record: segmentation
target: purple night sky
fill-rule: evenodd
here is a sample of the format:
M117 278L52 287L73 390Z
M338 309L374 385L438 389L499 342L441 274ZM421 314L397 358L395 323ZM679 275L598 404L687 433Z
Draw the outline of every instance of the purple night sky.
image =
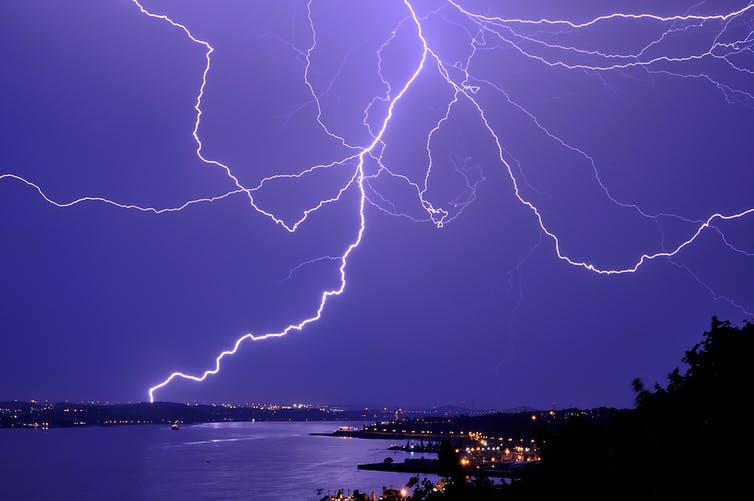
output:
M554 240L542 232L534 213L516 198L508 164L522 197L537 207L547 229L559 238L561 255L605 271L633 268L642 256L674 251L713 214L736 215L754 207L754 9L723 19L698 18L746 9L747 1L674 1L313 0L309 8L317 39L314 47L306 0L142 0L147 12L165 15L213 47L198 132L205 157L228 166L242 187L253 188L267 177L354 158L300 177L268 181L252 195L257 211L244 191L160 215L92 200L58 208L20 178L37 185L59 205L89 196L142 207L169 208L239 189L223 168L199 160L192 134L207 49L166 20L147 16L132 0L10 1L0 8L0 27L5 49L0 91L0 177L0 196L0 399L146 400L148 389L176 370L199 375L243 334L276 332L315 315L323 291L339 288L341 257L359 235L361 188L365 205L363 238L348 256L344 294L328 298L320 320L280 338L244 343L236 354L223 360L221 373L200 383L177 379L157 392L157 399L180 401L261 401L420 406L452 403L478 407L631 405L631 379L661 380L699 338L713 314L739 323L754 311L754 214L713 224L674 256L647 260L633 273L603 275L557 258ZM614 12L693 16L679 20L612 18L586 26L514 22L510 19L565 19L578 23ZM339 199L312 213L292 234L260 210L291 225L320 201L332 198L355 177ZM481 108L503 149L504 162L474 103ZM431 134L432 172L419 200L428 164L427 139ZM414 81L424 51L417 21L431 51ZM380 143L364 154L387 119Z

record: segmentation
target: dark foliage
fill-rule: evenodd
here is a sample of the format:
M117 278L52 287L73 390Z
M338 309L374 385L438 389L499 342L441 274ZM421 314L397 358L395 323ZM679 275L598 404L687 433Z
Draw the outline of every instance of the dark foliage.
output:
M753 462L750 458L754 435L748 419L752 414L749 401L754 387L754 324L748 323L739 328L713 318L711 329L703 335L705 339L684 354L685 371L678 368L669 374L666 386L656 385L649 391L638 379L632 383L636 393L635 410L602 412L598 420L591 415L571 419L555 427L544 427L538 431L542 460L526 477L506 486L495 486L486 480L468 480L455 469L448 471L444 492L435 492L430 482L413 481L414 500L552 500L694 500L743 499L749 497L749 474ZM452 459L447 452L443 464L451 468Z
M749 480L746 475L752 464L750 457L753 433L747 421L751 413L748 402L753 387L754 325L746 323L741 329L713 318L711 329L705 333L703 341L687 352L683 358L686 368L684 373L678 367L669 375L666 387L656 385L650 391L637 379L633 383L636 394L635 411L618 414L608 423L573 419L560 431L542 434L542 461L529 477L511 487L506 494L512 499L541 499L566 496L570 499L639 499L644 500L735 499L748 490Z

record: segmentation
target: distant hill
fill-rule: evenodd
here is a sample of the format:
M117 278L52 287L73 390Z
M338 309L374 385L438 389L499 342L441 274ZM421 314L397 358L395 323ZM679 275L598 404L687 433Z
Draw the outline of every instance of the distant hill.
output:
M139 424L166 424L178 421L187 424L209 422L256 421L364 421L369 422L419 420L450 429L498 430L503 429L525 432L530 427L532 416L538 416L541 424L551 419L550 411L537 411L522 407L504 412L489 409L475 410L453 405L446 405L424 410L400 410L385 408L370 408L350 409L332 406L257 404L190 404L163 402L151 403L106 404L94 403L0 401L0 428L35 428L132 425ZM558 411L558 416L573 415L600 415L599 409L593 410L570 409Z
M188 404L163 402L120 404L27 402L15 401L0 402L0 427L11 428L39 428L85 426L103 426L145 424L165 424L177 421L184 423L243 421L357 421L393 419L393 410L382 411L369 409L347 410L339 407L296 405L278 405Z
M438 416L468 416L489 414L501 412L501 411L494 409L473 409L451 404L430 408L431 413Z

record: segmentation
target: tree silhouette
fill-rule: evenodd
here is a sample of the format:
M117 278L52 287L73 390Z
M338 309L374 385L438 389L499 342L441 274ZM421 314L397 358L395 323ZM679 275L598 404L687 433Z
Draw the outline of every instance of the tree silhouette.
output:
M710 330L704 333L703 340L686 352L682 359L684 366L673 370L668 376L666 386L656 385L649 391L638 378L632 382L636 394L634 410L606 410L570 419L553 427L537 429L537 440L541 447L541 462L533 467L525 477L506 486L495 486L484 477L469 481L459 464L458 456L449 443L442 444L439 455L442 474L446 477L444 490L436 491L431 483L412 479L413 501L456 500L549 500L553 499L659 501L744 499L749 497L752 447L754 443L750 397L754 389L754 324L747 322L739 328L713 317Z
M749 456L753 442L749 396L754 388L754 325L747 322L740 328L713 318L711 327L701 342L684 354L685 371L678 367L669 374L666 386L656 385L649 391L639 379L633 381L636 397L634 411L616 412L611 420L598 421L581 418L571 420L561 429L541 432L542 460L529 477L507 489L508 499L543 499L555 496L583 499L679 500L694 499L736 499L749 490L747 474L752 463Z

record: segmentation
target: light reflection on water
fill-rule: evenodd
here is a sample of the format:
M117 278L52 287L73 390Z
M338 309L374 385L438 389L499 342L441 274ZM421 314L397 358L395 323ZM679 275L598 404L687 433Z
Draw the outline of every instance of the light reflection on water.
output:
M0 430L0 479L4 499L183 499L315 500L318 487L333 492L341 487L380 491L383 485L402 486L410 475L360 471L355 468L358 463L382 461L387 456L401 462L406 454L385 450L392 442L380 440L364 440L309 436L313 432L328 432L339 426L359 423L313 422L210 423L183 427L177 432L166 426L140 426L39 430Z

